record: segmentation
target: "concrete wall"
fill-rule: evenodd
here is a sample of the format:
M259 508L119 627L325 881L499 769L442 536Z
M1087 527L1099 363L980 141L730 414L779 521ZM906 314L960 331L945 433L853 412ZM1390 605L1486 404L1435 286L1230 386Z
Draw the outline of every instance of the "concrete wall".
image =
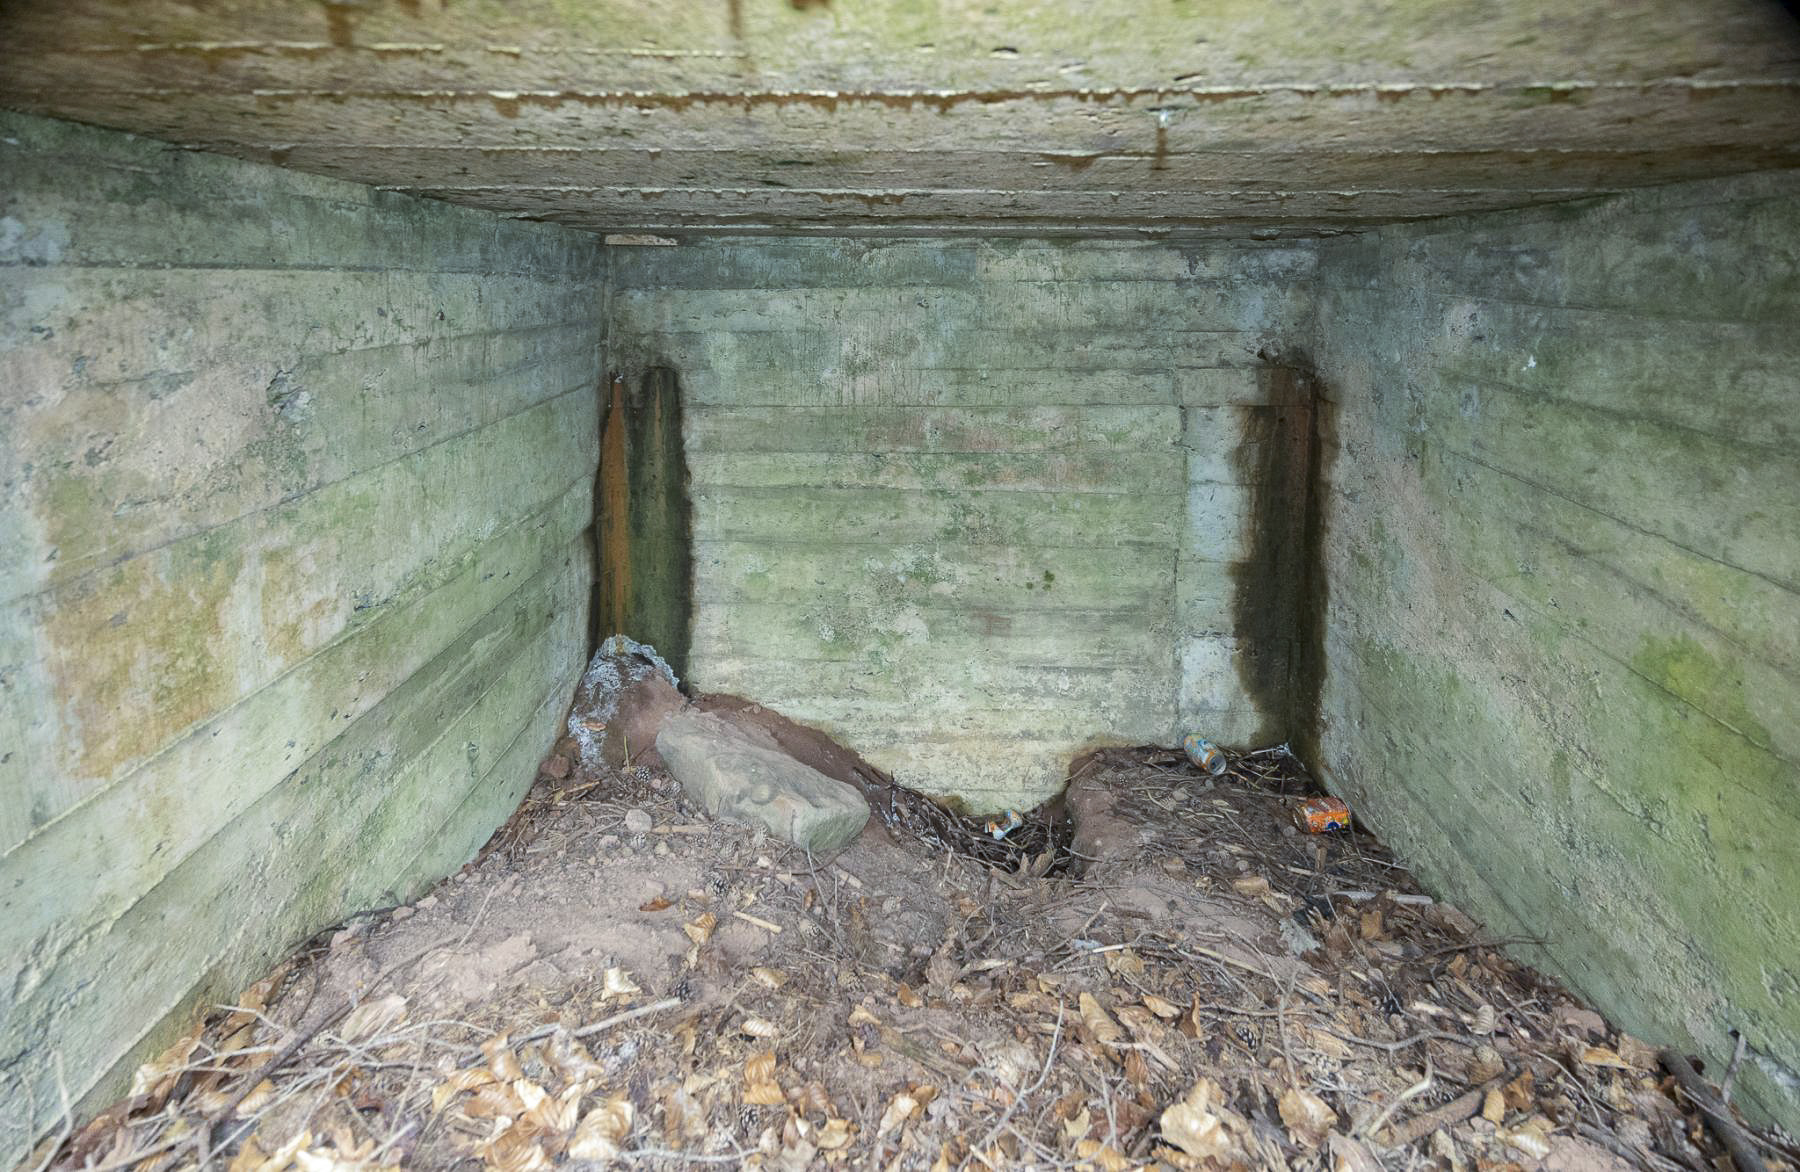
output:
M1326 776L1430 879L1499 933L1543 939L1538 955L1636 1033L1685 1042L1723 1067L1735 1026L1750 1040L1741 1094L1794 1127L1800 1119L1800 533L1800 173L1658 189L1602 203L1397 227L1327 245L1321 262L1317 363L1337 417L1325 545L1330 594L1322 740Z
M0 778L0 1141L3 1165L31 1127L53 1123L57 1057L74 1094L119 1088L116 1076L204 999L230 997L296 941L346 913L402 898L465 859L516 804L552 734L584 654L595 439L602 251L590 237L68 125L0 114Z
M748 241L613 250L609 321L613 350L628 380L659 364L679 374L693 507L695 619L688 674L699 688L743 693L833 732L908 785L983 809L1041 800L1061 786L1072 753L1091 743L1172 742L1195 723L1235 742L1281 733L1280 701L1262 708L1239 677L1248 644L1238 636L1256 468L1241 461L1242 436L1262 421L1282 373L1257 355L1301 327L1311 251L1221 245L1183 251L1157 244Z

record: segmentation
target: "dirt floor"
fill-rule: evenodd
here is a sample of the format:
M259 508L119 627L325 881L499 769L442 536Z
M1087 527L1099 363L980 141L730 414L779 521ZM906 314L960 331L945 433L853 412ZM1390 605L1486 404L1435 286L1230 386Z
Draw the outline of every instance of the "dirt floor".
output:
M1166 751L1104 753L1084 766L1063 808L999 841L899 791L888 796L859 840L833 858L812 858L759 832L703 819L662 772L640 766L589 774L553 759L527 803L477 859L415 904L360 917L315 940L140 1074L134 1094L47 1158L60 1168L230 1168L235 1172L404 1167L527 1170L562 1165L916 1168L1102 1168L1568 1170L1730 1168L1719 1142L1643 1043L1621 1034L1552 981L1511 960L1467 916L1422 894L1402 868L1363 831L1302 835L1289 816L1308 779L1280 752L1242 758L1215 781ZM1751 1141L1771 1169L1799 1164L1786 1138L1766 1133Z

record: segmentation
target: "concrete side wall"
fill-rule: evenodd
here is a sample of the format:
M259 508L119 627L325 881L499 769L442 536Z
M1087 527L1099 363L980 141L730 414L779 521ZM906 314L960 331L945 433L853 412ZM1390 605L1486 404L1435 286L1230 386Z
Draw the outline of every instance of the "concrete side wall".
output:
M1174 742L1194 722L1232 741L1278 732L1279 703L1262 707L1240 681L1239 564L1250 558L1251 479L1240 450L1279 381L1258 354L1300 327L1311 251L1220 247L1183 251L1152 244L786 241L613 249L609 324L623 375L664 364L680 376L693 509L695 621L688 671L698 687L750 695L836 734L909 786L984 809L1038 801L1060 788L1072 752L1092 743Z
M1742 1093L1793 1128L1800 1118L1800 507L1800 174L1785 173L1651 191L1601 203L1392 228L1327 246L1321 264L1317 362L1336 413L1326 549L1330 599L1322 739L1326 774L1422 872L1502 934L1542 939L1543 960L1637 1033L1688 1044L1722 1068L1736 1026L1750 1041Z
M585 649L603 254L589 237L69 125L0 114L0 741L0 1043L0 1165L33 1127L53 1123L57 1056L75 1095L118 1089L117 1076L203 1000L229 996L297 940L350 911L402 898L464 860L516 804L553 732Z

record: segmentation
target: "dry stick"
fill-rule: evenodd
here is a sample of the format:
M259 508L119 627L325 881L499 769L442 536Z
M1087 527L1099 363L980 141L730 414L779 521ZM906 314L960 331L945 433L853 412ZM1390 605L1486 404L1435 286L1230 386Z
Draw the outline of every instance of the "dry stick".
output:
M1722 1103L1729 1105L1734 1081L1746 1053L1747 1045L1747 1036L1741 1030L1733 1030L1732 1033L1735 1038L1734 1052L1720 1083L1719 1096Z
M1355 1139L1364 1134L1372 1134L1387 1124L1394 1112L1400 1105L1429 1091L1434 1082L1432 1065L1428 1056L1424 1074L1420 1081L1409 1087L1382 1109L1371 1123L1356 1126L1352 1131L1351 1138Z
M1665 1048L1658 1053L1660 1063L1673 1074L1680 1086L1727 1149L1739 1172L1766 1172L1766 1165L1753 1147L1751 1139L1731 1116L1729 1108L1717 1099L1686 1056L1671 1048Z
M54 1061L56 1081L61 1103L62 1114L57 1136L47 1149L43 1158L33 1172L45 1172L69 1138L73 1131L73 1115L68 1091L64 1075L64 1065L61 1049L54 1052Z
M578 1039L588 1037L625 1023L679 1006L681 1002L679 998L670 997L639 1007L621 1012L571 1031L571 1036ZM564 1026L550 1025L538 1028L513 1040L514 1044L523 1044L549 1037ZM457 1062L458 1067L465 1067L486 1056L477 1048L460 1057Z
M1382 1042L1328 1029L1322 1026L1312 1026L1322 1032L1345 1041L1393 1053L1427 1041L1438 1040L1450 1041L1474 1048L1484 1044L1481 1039L1443 1031L1424 1031L1394 1042Z
M434 941L385 969L373 980L360 998L350 998L328 1013L311 1027L303 1031L246 1079L242 1087L209 1119L196 1129L195 1142L199 1167L206 1168L211 1158L210 1148L212 1129L229 1118L258 1085L291 1059L322 1031L338 1022L387 980L429 953L450 943L447 938Z
M1042 1087L1048 1076L1055 1058L1065 1015L1066 1004L1059 1002L1058 1017L1044 1064L1037 1078L1032 1084L1015 1095L1012 1102L981 1142L970 1149L971 1155L980 1157L983 1163L992 1166L981 1153L994 1142L1023 1102Z
M1460 1122L1480 1110L1489 1091L1500 1087L1503 1077L1492 1079L1444 1105L1414 1117L1400 1127L1390 1130L1390 1142L1385 1145L1390 1148L1405 1147L1443 1127Z

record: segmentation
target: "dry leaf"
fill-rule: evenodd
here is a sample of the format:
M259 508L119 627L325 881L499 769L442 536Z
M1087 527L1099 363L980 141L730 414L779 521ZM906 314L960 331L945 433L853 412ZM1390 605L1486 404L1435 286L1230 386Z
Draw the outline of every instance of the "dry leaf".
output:
M227 1166L227 1172L260 1172L268 1164L268 1157L258 1144L254 1135L244 1141Z
M569 1142L566 1154L573 1160L610 1161L618 1155L621 1144L632 1128L635 1117L635 1109L630 1100L623 1095L612 1095L589 1111L577 1127Z
M1497 1023L1497 1016L1495 1008L1490 1004L1483 1003L1480 1007L1470 1025L1471 1032L1478 1036L1487 1036L1493 1033Z
M711 912L705 912L693 921L683 925L683 930L693 943L697 946L705 944L710 938L717 925L717 917Z
M407 999L399 994L388 995L364 1002L351 1011L344 1019L337 1032L343 1040L353 1042L376 1036L404 1019L407 1007Z
M1629 1034L1620 1032L1616 1049L1619 1055L1633 1070L1646 1071L1655 1069L1658 1064L1657 1054L1655 1049Z
M1334 1131L1329 1137L1329 1151L1332 1157L1332 1172L1382 1172L1381 1166L1364 1143Z
M1232 886L1237 893L1244 896L1254 898L1269 894L1271 890L1269 882L1264 876L1246 876L1232 881Z
M281 1172L291 1164L299 1151L309 1148L313 1140L311 1129L302 1129L269 1154L261 1166L258 1172Z
M1134 1087L1141 1091L1145 1089L1149 1081L1149 1073L1148 1066L1141 1052L1135 1049L1126 1052L1124 1064L1124 1074L1127 1081Z
M752 1016L747 1018L739 1025L739 1031L748 1036L763 1039L775 1037L780 1033L780 1027L775 1023L759 1017Z
M788 979L787 974L779 970L758 965L750 970L752 976L758 983L771 990L776 990L785 985Z
M831 1118L814 1134L813 1141L821 1150L834 1151L844 1148L850 1143L852 1136L852 1126L847 1120L840 1118Z
M635 984L626 970L621 967L614 967L604 970L601 1002L609 1001L614 998L627 998L642 992L641 988Z
M481 1152L488 1167L498 1172L538 1172L551 1166L550 1161L541 1144L537 1142L535 1129L527 1127L512 1127L502 1132L483 1146Z
M1143 959L1129 947L1115 952L1105 954L1105 965L1109 972L1116 976L1133 977L1141 976L1146 968Z
M1228 1119L1233 1114L1215 1105L1220 1098L1218 1086L1209 1079L1201 1078L1194 1085L1184 1099L1172 1105L1162 1113L1160 1121L1163 1138L1189 1155L1200 1160L1221 1157L1236 1146L1231 1136Z
M275 1084L270 1080L265 1078L256 1084L238 1105L234 1114L239 1118L248 1118L261 1110L273 1100L276 1092Z
M557 1029L542 1050L545 1061L557 1074L566 1086L584 1081L597 1081L603 1076L603 1068L594 1059L584 1044L567 1030Z
M833 1110L832 1100L821 1082L813 1079L789 1094L789 1101L802 1116L830 1116Z
M1125 1026L1133 1037L1141 1041L1158 1041L1166 1031L1147 1009L1137 1006L1119 1006L1115 1011L1117 1017Z
M1503 1122L1506 1114L1506 1102L1498 1089L1489 1089L1485 1095L1480 1115L1489 1122L1498 1125Z
M1158 1017L1168 1020L1173 1020L1181 1015L1181 1011L1178 1006L1156 995L1147 993L1142 995L1142 1004Z
M1500 1090L1507 1107L1513 1110L1523 1110L1531 1106L1534 1090L1534 1074L1528 1069L1506 1085Z
M866 1007L860 1004L853 1008L848 1018L848 1024L852 1026L865 1025L877 1027L881 1025L879 1019Z
M885 1110L877 1128L877 1138L884 1136L899 1127L920 1110L920 1103L909 1093L903 1092L896 1095Z
M483 1043L480 1048L487 1061L488 1067L497 1080L511 1082L524 1076L517 1058L510 1047L510 1039L508 1034L500 1034Z
M1094 1140L1082 1140L1076 1145L1075 1152L1079 1159L1093 1162L1106 1172L1124 1172L1133 1167L1132 1162L1117 1149Z
M896 992L896 998L903 1007L910 1008L920 1008L923 1004L922 998L906 982L899 982Z
M652 913L661 911L673 906L672 901L664 897L658 896L639 906L640 912Z
M1496 1132L1496 1137L1503 1143L1540 1160L1549 1155L1551 1146L1548 1138L1553 1126L1542 1116L1534 1116L1518 1126L1510 1129L1502 1128Z
M1105 1045L1121 1041L1124 1035L1123 1030L1090 993L1084 992L1079 995L1078 1002L1080 1017L1095 1042Z
M1317 1148L1324 1140L1338 1121L1337 1115L1323 1100L1309 1091L1295 1087L1286 1091L1281 1097L1278 1104L1279 1113L1291 1136L1295 1142L1308 1149Z
M470 1097L460 1105L462 1113L472 1118L516 1118L525 1109L509 1084L491 1083L476 1089Z
M1062 1124L1062 1128L1066 1142L1073 1144L1086 1137L1092 1126L1092 1117L1088 1108L1084 1105L1074 1118L1065 1120Z
M434 1114L442 1111L447 1103L458 1095L494 1082L494 1075L484 1067L456 1070L432 1091L432 1107Z
M776 1056L772 1050L751 1055L745 1062L743 1100L746 1104L770 1106L783 1106L786 1102L787 1096L775 1079Z
M1609 1048L1600 1046L1588 1046L1582 1051L1581 1060L1584 1064L1628 1070L1634 1069L1617 1052Z
M200 1041L205 1024L201 1020L190 1031L150 1061L138 1067L134 1073L130 1092L133 1099L142 1099L152 1108L159 1107L174 1086L181 1071Z
M1359 920L1359 936L1365 940L1377 940L1385 938L1382 911L1377 907L1363 913Z

